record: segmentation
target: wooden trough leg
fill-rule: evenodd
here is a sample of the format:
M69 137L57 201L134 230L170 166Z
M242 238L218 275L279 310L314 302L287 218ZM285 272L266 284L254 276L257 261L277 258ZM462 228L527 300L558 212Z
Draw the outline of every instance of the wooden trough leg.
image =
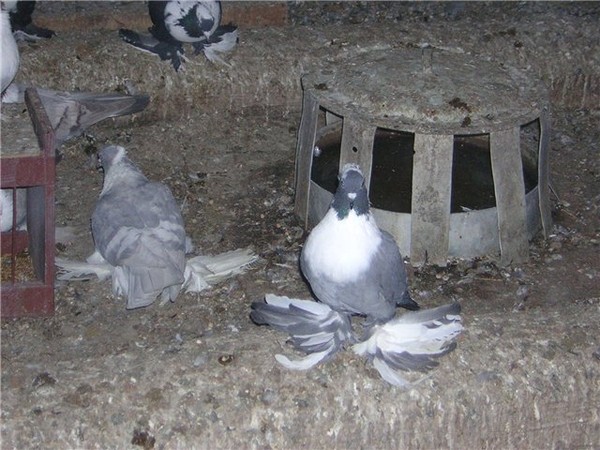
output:
M341 144L339 168L340 173L345 164L351 163L358 164L364 176L367 189L369 188L371 176L373 148L373 144L376 127L368 127L358 122L354 122L347 118L344 118Z
M518 126L507 130L490 133L490 153L498 219L498 226L500 250L500 265L523 262L528 258L528 246L525 199L525 192L520 144L520 131Z
M453 149L454 137L450 135L427 135L415 134L412 188L411 229L411 265L418 265L429 263L444 266L447 260L449 237Z
M304 222L304 227L308 226L309 195L311 176L312 161L317 129L319 105L315 97L310 93L305 91L303 97L303 106L296 153L295 182L295 212Z

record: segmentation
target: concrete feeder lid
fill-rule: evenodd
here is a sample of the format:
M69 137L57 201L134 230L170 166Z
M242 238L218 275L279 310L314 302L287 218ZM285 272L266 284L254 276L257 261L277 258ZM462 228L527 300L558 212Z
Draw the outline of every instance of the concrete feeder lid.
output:
M309 92L317 98L321 106L334 113L380 127L427 134L479 134L509 128L527 123L538 118L542 109L548 107L548 91L541 82L515 68L465 55L432 49L413 50L393 49L365 53L306 74L302 80L304 90Z

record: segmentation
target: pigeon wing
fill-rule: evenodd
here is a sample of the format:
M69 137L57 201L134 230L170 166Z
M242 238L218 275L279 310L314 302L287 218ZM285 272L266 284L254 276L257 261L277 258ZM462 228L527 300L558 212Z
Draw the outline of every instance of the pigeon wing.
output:
M149 97L145 95L126 95L110 93L67 92L45 89L38 89L38 94L55 131L57 148L71 138L81 135L89 127L105 119L136 113L144 109L149 104Z

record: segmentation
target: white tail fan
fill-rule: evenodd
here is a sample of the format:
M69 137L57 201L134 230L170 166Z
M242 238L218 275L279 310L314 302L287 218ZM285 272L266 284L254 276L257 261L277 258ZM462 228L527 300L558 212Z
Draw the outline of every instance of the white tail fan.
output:
M197 256L188 260L185 269L183 288L188 292L199 292L212 284L215 284L230 277L243 273L250 265L258 260L258 256L250 249L239 249L233 251L227 252L214 256Z
M188 292L199 292L213 284L215 284L228 278L243 273L250 265L258 260L258 256L249 249L239 249L214 256L198 256L188 260L185 269L185 280L182 286ZM84 262L71 261L61 258L56 258L55 263L59 270L58 279L67 281L88 280L95 276L102 281L113 275L115 268L103 259L97 251Z

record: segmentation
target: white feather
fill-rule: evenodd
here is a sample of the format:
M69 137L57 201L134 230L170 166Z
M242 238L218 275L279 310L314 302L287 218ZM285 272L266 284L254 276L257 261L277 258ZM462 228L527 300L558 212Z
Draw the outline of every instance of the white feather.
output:
M67 281L88 280L93 276L95 276L102 281L113 275L112 274L114 269L109 263L100 263L78 262L57 257L55 260L55 265L59 268L57 279Z
M205 45L203 51L207 59L213 63L218 62L228 66L231 66L220 57L220 53L225 53L231 51L235 46L238 40L238 31L237 29L231 32L222 34L221 41Z
M380 231L371 213L358 216L354 210L350 211L348 216L342 220L338 218L335 210L331 207L324 218L312 231L307 239L303 250L305 259L310 261L316 277L326 274L333 282L343 283L349 280L355 280L357 275L367 270L371 263L372 257L377 251L382 239Z
M326 350L321 352L313 353L303 358L296 360L291 360L284 355L278 354L275 355L275 358L280 364L288 369L295 370L308 370L316 365L328 356L336 349L332 346Z
M185 268L183 288L188 292L198 292L213 284L217 283L232 276L240 274L246 271L250 265L258 260L258 256L249 249L240 249L228 252L213 256L197 256L188 260Z

